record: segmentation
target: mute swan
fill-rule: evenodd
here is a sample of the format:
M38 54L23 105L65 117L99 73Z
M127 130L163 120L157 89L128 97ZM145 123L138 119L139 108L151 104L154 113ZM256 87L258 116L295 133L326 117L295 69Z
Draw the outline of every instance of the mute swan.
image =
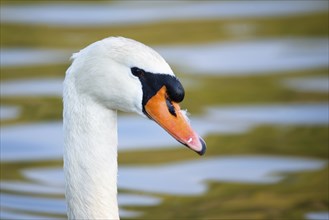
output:
M117 110L129 112L134 112L152 119L162 127L177 140L201 155L205 153L206 146L204 141L193 131L184 112L180 110L178 103L184 99L184 89L165 60L154 50L134 40L121 37L110 37L94 43L72 56L73 62L66 72L63 95L64 151L64 169L66 190L65 194L67 202L69 219L119 219L117 195ZM145 138L149 135L145 132Z

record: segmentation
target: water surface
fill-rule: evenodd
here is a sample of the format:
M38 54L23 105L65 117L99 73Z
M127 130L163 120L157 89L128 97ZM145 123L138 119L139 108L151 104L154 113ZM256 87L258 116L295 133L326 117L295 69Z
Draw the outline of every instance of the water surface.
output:
M258 40L238 42L229 42L202 44L186 45L180 45L161 47L155 47L164 57L170 64L175 66L186 73L202 74L225 75L238 75L269 74L275 72L304 69L323 67L327 67L329 57L328 53L329 47L327 38L310 39L306 38L296 38L292 39L286 38L276 39Z
M309 212L311 213L307 213L305 216L306 219L311 220L328 220L329 218L329 212Z
M154 47L166 60L170 65L177 68L185 73L198 74L227 75L241 75L266 74L283 71L328 67L328 61L329 57L328 53L329 47L327 38L296 38L290 39L285 39L254 40L239 42L219 42L203 44L166 46L156 46ZM40 56L34 49L16 49L13 56L11 49L2 49L1 56L5 59L1 59L1 66L32 65L50 63L67 63L72 52L66 51L50 50L44 50Z
M5 193L1 193L1 218L4 219L62 219L66 214L66 206L64 198L51 198L42 196L34 195L20 195ZM118 196L118 200L119 206L153 206L158 204L162 201L161 198L156 197L137 194L120 193ZM131 217L135 217L141 215L142 213L134 211L127 210L123 208L120 208L120 216L128 218ZM61 191L58 195L60 195L63 197L64 188L60 187ZM54 215L60 216L57 218L50 218L49 215ZM7 189L5 184L1 185L1 189ZM25 193L34 193L34 191L25 191ZM10 189L17 191L14 187L8 189ZM32 212L38 215L31 215ZM38 186L43 186L39 184Z
M297 91L308 92L317 92L321 93L325 92L329 92L329 77L327 76L321 76L317 77L306 77L292 78L283 80L283 85L287 87Z
M50 79L46 78L48 79L43 79L17 80L13 80L2 82L0 84L0 93L1 97L27 96L57 96L62 97L63 85L63 79L59 79L55 78Z
M256 126L267 124L268 125L315 125L326 126L329 122L329 106L326 102L321 104L298 104L272 105L217 107L208 108L205 115L191 118L192 125L199 134L204 137L209 134L216 133L242 133L248 131ZM45 122L43 123L35 123L20 125L14 125L2 127L0 135L1 139L1 152L0 157L2 161L10 161L41 160L62 157L63 136L61 122ZM127 150L150 149L160 148L181 147L181 145L176 141L154 122L145 118L135 115L119 116L118 124L119 144L119 151Z
M0 120L3 120L14 119L18 117L21 111L20 112L20 108L14 106L10 106L2 105L0 107Z
M119 196L120 216L130 218L140 217L144 214L128 207L150 207L161 204L165 195L200 196L209 190L208 182L251 184L276 184L285 179L287 173L319 170L327 165L328 161L309 158L291 157L277 157L268 155L256 156L237 156L204 157L195 160L148 166L119 166ZM108 26L138 24L194 19L250 18L286 15L328 11L327 1L281 1L224 2L218 1L157 3L146 1L142 3L122 2L97 4L93 3L76 4L64 3L1 6L0 13L1 23L14 23L26 25L40 24L50 26L86 26L90 28L99 25ZM61 164L63 142L62 123L58 122L38 122L6 126L1 127L0 139L1 149L0 156L1 164L9 165L14 178L1 179L0 186L1 191L0 198L1 219L65 219L66 208L64 198L63 174ZM175 69L184 73L197 74L228 75L267 74L275 72L328 67L328 38L305 38L301 37L292 38L281 38L249 40L241 42L220 42L186 45L164 46L160 45L154 46ZM192 125L202 137L210 134L237 133L244 133L257 126L264 125L274 125L327 126L329 122L328 115L328 103L305 103L289 104L275 103L262 105L208 106L204 108L204 114L191 118ZM154 123L144 118L130 115L119 115L119 151L145 149L183 147ZM36 65L70 63L69 58L74 51L69 50L17 48L1 48L0 53L1 57L0 62L1 68L22 67ZM62 79L50 79L2 81L0 85L1 97L13 99L17 96L31 97L62 96ZM328 92L328 82L318 78L299 79L292 78L283 82L283 86L300 91ZM234 34L254 37L257 26L242 24L221 27ZM5 106L0 107L1 120L14 119L18 117L22 109L18 106ZM309 219L319 219L328 218L328 213L315 211L304 215ZM194 88L196 82L188 81Z
M0 61L0 67L11 66L30 66L42 64L51 64L64 63L68 62L71 52L63 50L52 49L18 48L1 48L0 53L1 58Z
M1 19L1 23L41 24L60 26L84 26L107 25L118 25L148 23L184 19L201 19L220 18L243 17L262 17L275 16L318 11L324 11L328 10L328 4L324 1L284 1L267 1L235 2L208 1L200 2L171 2L170 3L145 1L136 3L131 2L127 3L123 2L96 4L91 3L77 4L62 4L58 3L48 4L21 5L9 6L2 6L0 10Z
M119 193L120 215L126 217L135 217L143 213L125 210L124 206L149 206L158 205L162 200L159 194L185 195L201 195L208 190L208 181L239 183L268 184L273 184L281 181L284 177L284 173L318 170L326 166L327 162L322 160L292 157L277 157L265 156L235 156L207 157L203 159L173 163L163 165L145 166L119 166L119 177L118 188L127 190L139 193ZM65 202L63 198L64 188L64 180L62 168L43 167L26 169L22 168L18 171L23 175L24 180L19 183L10 181L2 181L0 186L2 191L0 205L4 211L2 215L7 216L15 217L15 213L21 214L25 212L43 214L55 214L64 216L66 211ZM56 198L40 196L41 194L61 196L61 198ZM157 193L153 196L145 196L140 192ZM35 187L23 187L26 184ZM42 191L46 188L49 188L48 192ZM27 214L24 219L28 218ZM8 192L15 192L14 194Z

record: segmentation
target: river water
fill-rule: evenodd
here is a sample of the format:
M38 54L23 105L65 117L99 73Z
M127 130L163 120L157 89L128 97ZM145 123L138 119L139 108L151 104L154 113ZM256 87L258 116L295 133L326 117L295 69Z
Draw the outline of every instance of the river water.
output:
M120 216L128 218L136 218L144 213L128 210L128 206L155 206L161 204L163 195L201 195L209 189L207 181L238 183L267 184L278 183L284 179L286 173L320 170L327 165L327 161L311 158L285 157L267 155L229 156L207 157L201 159L148 166L119 165L119 190L130 192L119 193ZM0 135L1 147L1 165L9 165L15 178L4 178L0 180L1 198L0 203L1 219L66 219L66 208L64 198L63 176L61 164L63 142L61 121L45 121L2 126ZM23 6L15 5L1 7L1 23L38 24L53 26L129 25L139 23L195 18L264 17L327 10L327 4L323 1L312 2L304 1L289 1L283 8L279 2L272 1L247 3L237 2L212 2L201 3L176 3L172 5L163 4L151 5L146 2L144 7L127 5L126 3L116 3L110 6L106 4L60 4ZM328 66L328 38L275 38L263 40L250 40L242 42L218 42L189 45L159 45L155 47L171 65L187 74L224 75L251 75L303 69L324 68ZM291 104L271 103L267 104L230 106L205 106L203 114L191 117L192 124L201 135L245 133L260 125L281 126L291 125L314 126L328 126L328 103L297 103ZM142 150L158 148L175 148L179 145L154 123L143 118L132 115L119 115L119 151ZM15 47L0 49L0 65L5 68L68 63L72 51L66 50ZM56 78L38 79L23 79L0 81L1 98L30 97L61 97L63 79ZM281 82L283 86L299 91L328 92L328 77L302 78L295 77ZM12 120L23 114L19 106L0 104L1 121ZM320 219L327 216L327 212L311 212L304 216L310 219ZM236 27L231 27L227 31L235 31ZM197 82L192 82L190 86L197 86ZM149 133L147 140L142 136ZM248 31L252 31L253 27L247 27ZM87 11L90 16L84 16Z

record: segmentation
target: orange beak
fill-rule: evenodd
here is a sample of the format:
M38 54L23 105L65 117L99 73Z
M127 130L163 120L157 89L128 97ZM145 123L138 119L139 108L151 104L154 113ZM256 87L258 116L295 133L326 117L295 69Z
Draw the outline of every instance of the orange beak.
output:
M190 125L187 118L181 110L179 105L177 103L169 101L166 90L167 90L164 85L154 96L149 99L145 106L145 110L149 117L159 124L163 128L172 136L178 141L191 149L201 155L205 154L206 145L202 138L200 138Z

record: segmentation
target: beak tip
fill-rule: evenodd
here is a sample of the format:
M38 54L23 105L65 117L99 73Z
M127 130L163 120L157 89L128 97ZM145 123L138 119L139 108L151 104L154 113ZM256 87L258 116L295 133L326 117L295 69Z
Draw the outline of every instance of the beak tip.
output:
M202 146L200 151L197 151L197 153L201 156L203 156L206 152L206 144L204 140L200 137L199 138L200 142Z

